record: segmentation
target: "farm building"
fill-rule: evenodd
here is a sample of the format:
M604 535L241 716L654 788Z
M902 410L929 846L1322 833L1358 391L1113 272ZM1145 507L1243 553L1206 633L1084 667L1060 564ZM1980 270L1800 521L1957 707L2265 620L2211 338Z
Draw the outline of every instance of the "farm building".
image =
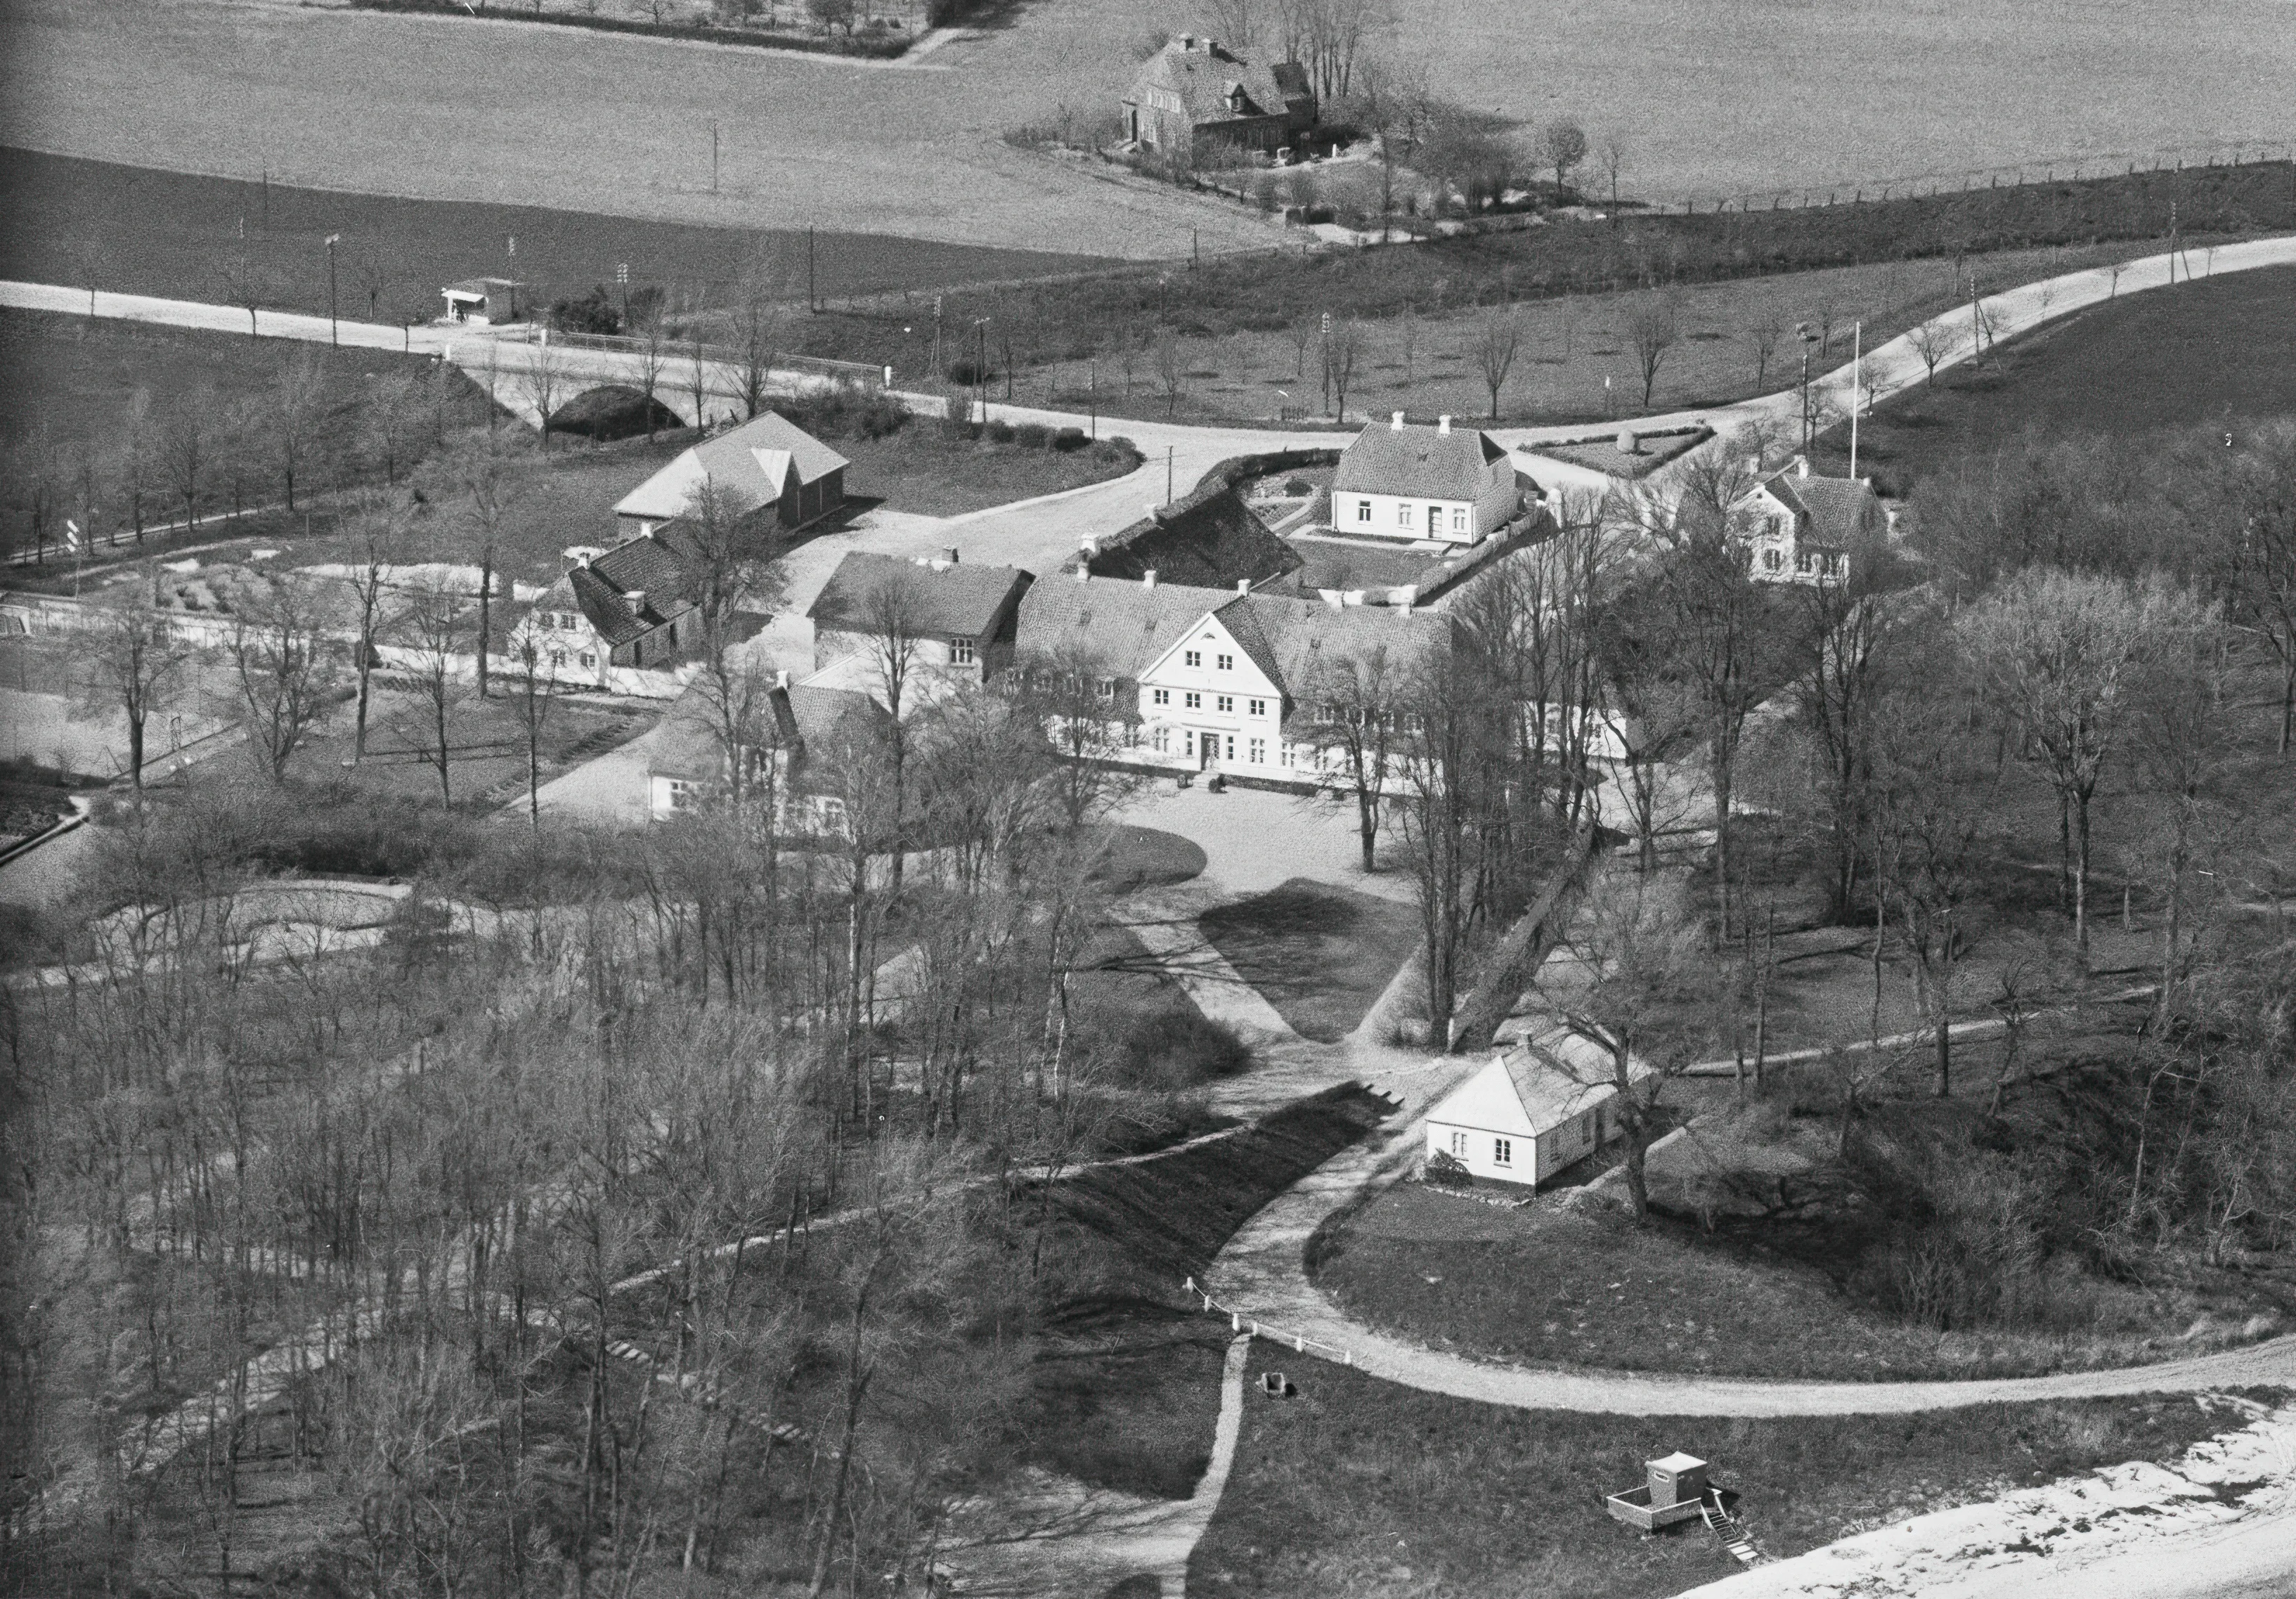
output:
M1341 455L1331 493L1332 529L1346 535L1464 545L1477 544L1510 521L1521 508L1525 493L1505 449L1479 430L1455 428L1447 415L1433 426L1409 423L1398 411L1388 425L1369 425Z
M833 776L840 746L873 739L882 729L885 713L867 694L789 683L783 672L767 693L764 714L750 719L757 737L735 747L748 798L770 799L775 831L790 836L839 837L846 832L847 815ZM657 822L726 796L732 770L719 730L718 709L700 687L689 687L649 742L648 785L650 816Z
M1268 65L1247 60L1205 37L1183 33L1144 64L1120 103L1126 141L1182 160L1199 160L1218 153L1273 152L1293 144L1317 124L1317 104L1304 67L1294 61Z
M1520 1045L1493 1059L1431 1109L1427 1121L1427 1154L1454 1160L1474 1178L1537 1188L1610 1143L1618 1131L1612 1103L1618 1094L1607 1054L1576 1035L1559 1033ZM1649 1068L1637 1066L1633 1074L1637 1080L1649 1076Z
M614 513L635 536L644 536L686 512L695 492L706 483L728 498L737 513L746 516L770 509L783 531L799 529L836 511L844 502L843 473L849 463L841 455L776 414L768 412L683 451L617 504Z
M583 552L545 594L512 636L513 643L530 631L537 640L549 676L557 681L578 681L606 685L608 668L662 668L672 665L701 642L701 620L693 603L702 562L700 553L675 527L597 553Z

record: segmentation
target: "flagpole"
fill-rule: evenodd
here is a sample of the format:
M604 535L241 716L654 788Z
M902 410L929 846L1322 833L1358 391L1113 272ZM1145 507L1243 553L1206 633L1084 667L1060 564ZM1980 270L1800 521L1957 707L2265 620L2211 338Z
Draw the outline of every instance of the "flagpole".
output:
M1862 319L1854 324L1852 415L1852 430L1849 457L1849 476L1854 480L1857 475L1859 414L1862 407Z

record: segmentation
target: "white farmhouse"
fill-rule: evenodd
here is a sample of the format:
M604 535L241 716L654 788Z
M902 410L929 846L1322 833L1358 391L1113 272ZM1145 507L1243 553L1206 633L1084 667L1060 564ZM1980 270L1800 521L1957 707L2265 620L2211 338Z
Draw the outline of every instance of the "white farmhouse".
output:
M1518 514L1524 497L1513 466L1505 448L1477 429L1455 429L1448 415L1431 426L1410 423L1397 411L1388 425L1370 425L1341 452L1331 491L1331 524L1336 534L1468 545L1479 544Z
M1619 1132L1613 1103L1618 1093L1605 1053L1574 1034L1556 1033L1499 1054L1430 1110L1427 1121L1427 1154L1448 1156L1478 1179L1537 1188L1606 1145ZM1649 1077L1651 1069L1638 1064L1632 1074L1637 1081Z

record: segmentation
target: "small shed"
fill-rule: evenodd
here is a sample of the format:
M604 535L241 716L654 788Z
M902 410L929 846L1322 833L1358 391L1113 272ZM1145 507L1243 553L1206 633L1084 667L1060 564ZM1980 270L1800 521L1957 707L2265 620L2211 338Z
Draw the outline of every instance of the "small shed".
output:
M1575 1034L1559 1029L1498 1054L1429 1110L1426 1124L1427 1155L1447 1155L1477 1180L1536 1188L1578 1164L1617 1137L1620 1129L1612 1066L1606 1051ZM1647 1062L1635 1062L1629 1080L1640 1084L1652 1074Z
M1678 1450L1665 1457L1645 1462L1646 1483L1606 1497L1606 1507L1612 1517L1648 1533L1698 1516L1709 1492L1708 1463Z
M484 276L446 285L441 291L446 303L446 321L489 325L521 321L524 316L524 282Z

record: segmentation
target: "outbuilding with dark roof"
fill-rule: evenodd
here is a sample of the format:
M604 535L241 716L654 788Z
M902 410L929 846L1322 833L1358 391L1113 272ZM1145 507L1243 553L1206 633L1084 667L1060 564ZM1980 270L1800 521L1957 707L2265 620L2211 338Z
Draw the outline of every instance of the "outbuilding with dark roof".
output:
M846 554L806 612L815 629L816 682L847 662L851 682L840 672L835 682L873 693L866 663L881 654L882 640L896 636L908 640L921 674L947 682L982 682L1010 662L1019 608L1034 578L1027 570L1013 567L966 565L953 548L939 558L915 559L860 552Z
M1188 159L1217 144L1228 150L1272 152L1294 144L1317 124L1317 102L1304 67L1294 61L1267 65L1245 57L1206 37L1182 33L1145 62L1121 102L1125 139L1140 147Z
M1432 425L1410 422L1398 411L1388 423L1369 425L1341 454L1331 492L1332 528L1344 535L1465 545L1479 543L1510 521L1521 508L1524 494L1507 451L1479 429L1455 427L1447 415Z

